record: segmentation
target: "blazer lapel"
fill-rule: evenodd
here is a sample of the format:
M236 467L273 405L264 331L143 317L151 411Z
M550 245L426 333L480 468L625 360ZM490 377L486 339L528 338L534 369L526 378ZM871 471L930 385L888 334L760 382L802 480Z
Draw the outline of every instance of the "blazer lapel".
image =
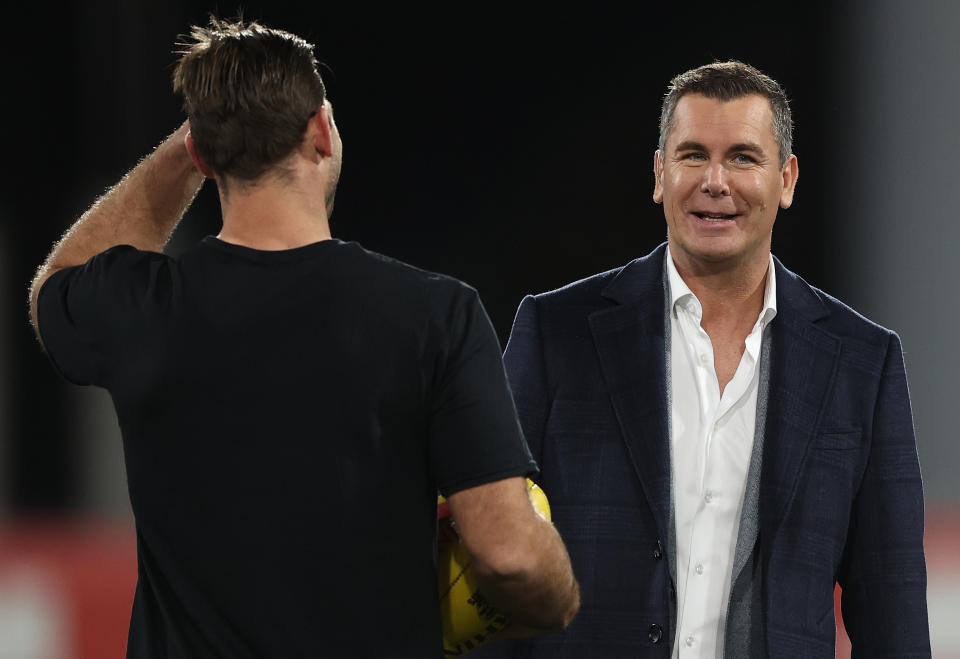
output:
M775 259L778 296L778 314L769 327L772 332L772 352L759 510L761 528L774 532L784 517L792 501L810 442L816 431L835 377L840 351L840 339L817 326L816 321L829 313L814 290Z
M619 305L590 314L589 321L603 376L630 459L652 509L662 541L667 544L669 536L671 471L670 467L668 413L668 383L665 363L664 296L662 277L664 245L647 256L628 264L603 292L604 296L617 301Z

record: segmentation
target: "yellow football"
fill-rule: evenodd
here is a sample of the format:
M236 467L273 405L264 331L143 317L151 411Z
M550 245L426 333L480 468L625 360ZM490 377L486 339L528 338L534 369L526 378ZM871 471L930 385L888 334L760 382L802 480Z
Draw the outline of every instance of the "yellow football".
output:
M471 566L471 559L456 534L441 526L438 548L437 573L442 622L444 656L461 656L485 644L507 624L506 618L490 605L478 590ZM530 480L526 478L530 497L536 511L546 519L550 519L549 503L543 490ZM438 496L438 518L443 522L450 514L443 496Z

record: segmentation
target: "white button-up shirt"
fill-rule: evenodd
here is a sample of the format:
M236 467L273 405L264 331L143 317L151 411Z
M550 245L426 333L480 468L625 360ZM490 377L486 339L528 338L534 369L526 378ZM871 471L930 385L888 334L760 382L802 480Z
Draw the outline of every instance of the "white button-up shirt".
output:
M754 439L762 332L776 314L776 286L772 255L767 273L762 311L745 342L745 349L734 375L721 394L714 364L712 341L701 326L702 306L678 273L668 249L666 257L670 293L671 351L671 452L673 496L676 527L677 619L674 659L723 657L726 619L741 512Z

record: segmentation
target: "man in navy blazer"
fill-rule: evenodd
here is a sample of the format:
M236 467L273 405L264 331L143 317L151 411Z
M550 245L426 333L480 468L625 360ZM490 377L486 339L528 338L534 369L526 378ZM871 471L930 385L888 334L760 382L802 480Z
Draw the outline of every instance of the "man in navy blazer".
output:
M843 619L857 657L929 657L921 482L901 345L896 334L875 324L792 273L769 253L776 210L790 206L799 169L791 148L792 125L786 96L776 82L745 63L727 62L703 66L675 77L663 105L660 143L654 159L654 201L664 204L668 242L625 266L522 300L505 354L508 375L528 444L542 469L540 483L550 497L554 522L567 544L581 588L581 613L564 633L533 640L497 643L476 653L478 657L617 659L621 657L835 657L834 587L841 584Z

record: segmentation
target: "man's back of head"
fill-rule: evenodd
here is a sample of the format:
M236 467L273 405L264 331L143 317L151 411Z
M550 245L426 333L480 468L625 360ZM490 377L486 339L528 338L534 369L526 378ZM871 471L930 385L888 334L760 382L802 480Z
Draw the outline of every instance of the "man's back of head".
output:
M180 44L182 57L174 72L174 90L183 94L195 146L199 155L218 176L218 184L224 185L223 176L243 184L254 183L274 168L282 177L283 167L277 168L301 142L309 120L324 103L326 94L311 44L291 33L240 20L232 23L211 18L209 27L194 27L188 39Z
M228 242L259 249L288 249L330 238L329 222L342 160L342 146L311 44L291 33L240 20L231 23L211 18L209 27L196 27L180 45L181 59L174 72L174 90L182 94L191 129L185 141L195 165L208 177L216 179L223 212L223 229L219 237Z

